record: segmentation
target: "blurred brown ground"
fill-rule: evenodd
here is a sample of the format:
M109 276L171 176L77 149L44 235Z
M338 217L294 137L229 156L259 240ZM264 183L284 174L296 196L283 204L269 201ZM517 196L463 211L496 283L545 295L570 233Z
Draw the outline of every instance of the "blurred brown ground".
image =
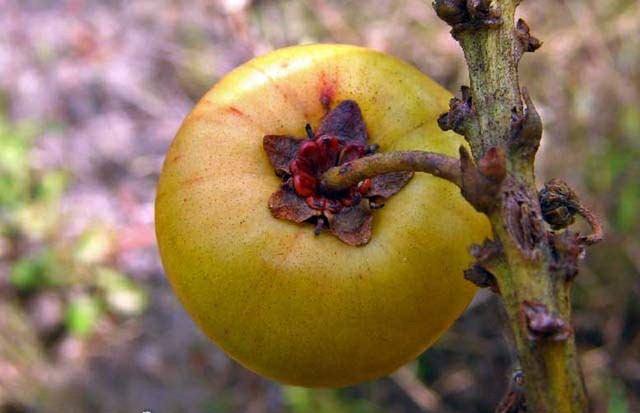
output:
M341 1L159 0L116 1L78 0L0 0L0 140L1 181L0 208L0 412L310 412L493 412L511 373L511 356L502 336L500 309L486 293L433 349L392 377L342 390L310 390L279 386L238 367L203 337L178 305L162 273L154 243L153 226L154 189L165 152L179 124L197 99L226 72L256 55L287 45L314 42L361 44L408 60L453 92L468 80L461 52L426 0ZM583 369L596 412L627 413L640 411L640 137L640 3L636 0L542 0L524 2L519 11L544 45L521 61L521 83L529 89L544 119L545 133L537 167L539 183L556 176L568 180L607 223L607 239L589 251L575 288L575 327Z

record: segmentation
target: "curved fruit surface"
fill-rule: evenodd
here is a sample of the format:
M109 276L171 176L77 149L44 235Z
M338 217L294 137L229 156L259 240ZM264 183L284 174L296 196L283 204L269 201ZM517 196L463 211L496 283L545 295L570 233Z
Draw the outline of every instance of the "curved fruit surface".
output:
M352 46L316 45L282 49L253 60L234 70L209 91L186 118L168 153L159 182L156 203L156 233L164 268L178 297L200 328L235 360L264 376L287 383L309 386L342 386L384 376L418 355L437 339L463 311L476 290L461 274L471 261L467 247L489 235L488 221L469 206L452 183L419 173L381 209L374 212L372 239L365 247L348 246L325 231L316 237L312 226L273 219L267 201L281 184L262 147L263 136L271 134L305 136L305 124L318 125L329 107L349 98L359 103L368 129L370 143L380 144L380 152L407 149L421 149L456 156L462 138L439 130L435 118L447 110L450 94L410 65L380 53Z

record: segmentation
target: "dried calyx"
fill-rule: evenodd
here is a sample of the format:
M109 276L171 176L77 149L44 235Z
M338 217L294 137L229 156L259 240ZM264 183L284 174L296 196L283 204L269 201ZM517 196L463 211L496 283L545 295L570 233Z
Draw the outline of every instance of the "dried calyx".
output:
M314 131L310 125L306 126L307 137L303 138L283 135L268 135L264 137L263 146L276 173L283 181L281 188L270 197L269 206L274 217L299 223L309 222L315 225L316 235L326 226L341 240L350 245L364 245L370 240L372 221L371 210L382 206L385 200L399 191L411 179L413 172L394 172L365 179L344 190L334 191L323 186L320 179L323 173L329 169L366 156L374 152L378 146L368 144L368 133L359 107L355 101L346 100L339 104L325 116L318 128Z

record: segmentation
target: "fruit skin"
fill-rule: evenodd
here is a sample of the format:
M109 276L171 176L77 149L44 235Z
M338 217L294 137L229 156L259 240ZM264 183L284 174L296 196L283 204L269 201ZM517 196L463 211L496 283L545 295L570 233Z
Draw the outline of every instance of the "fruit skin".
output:
M266 202L282 181L275 175L261 144L264 134L305 136L305 124L318 125L327 109L348 98L359 102L372 142L380 145L380 151L420 149L456 156L463 138L439 130L436 117L447 110L450 94L412 66L391 57L367 49L340 45L316 45L285 48L255 59L235 69L206 94L186 118L167 155L158 186L156 202L156 234L164 267L177 296L200 328L235 360L260 374L285 383L307 386L344 386L384 376L417 356L439 337L462 312L474 294L476 287L463 279L463 271L472 261L467 248L490 234L489 222L466 202L453 184L426 174L417 174L409 184L374 214L373 237L367 246L349 247L327 232L314 237L312 226L273 219Z

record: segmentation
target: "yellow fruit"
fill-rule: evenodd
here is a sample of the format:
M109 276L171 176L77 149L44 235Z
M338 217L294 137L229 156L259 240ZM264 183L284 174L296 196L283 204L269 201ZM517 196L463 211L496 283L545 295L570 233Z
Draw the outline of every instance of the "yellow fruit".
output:
M207 93L186 118L167 155L158 186L156 202L156 233L164 268L179 299L201 329L234 359L263 376L287 383L308 386L343 386L384 376L419 355L441 335L462 312L474 294L476 287L463 279L463 271L471 262L467 247L490 234L487 220L467 203L453 184L426 174L417 174L404 189L387 201L385 208L374 211L372 240L363 247L348 246L327 232L314 237L313 226L274 219L268 207L269 198L281 184L262 147L263 136L271 134L305 136L306 122L317 128L326 110L349 98L359 103L369 132L369 142L380 145L380 152L416 148L455 156L463 138L439 130L436 117L448 109L449 93L409 64L368 49L337 45L309 45L278 50L239 66Z

